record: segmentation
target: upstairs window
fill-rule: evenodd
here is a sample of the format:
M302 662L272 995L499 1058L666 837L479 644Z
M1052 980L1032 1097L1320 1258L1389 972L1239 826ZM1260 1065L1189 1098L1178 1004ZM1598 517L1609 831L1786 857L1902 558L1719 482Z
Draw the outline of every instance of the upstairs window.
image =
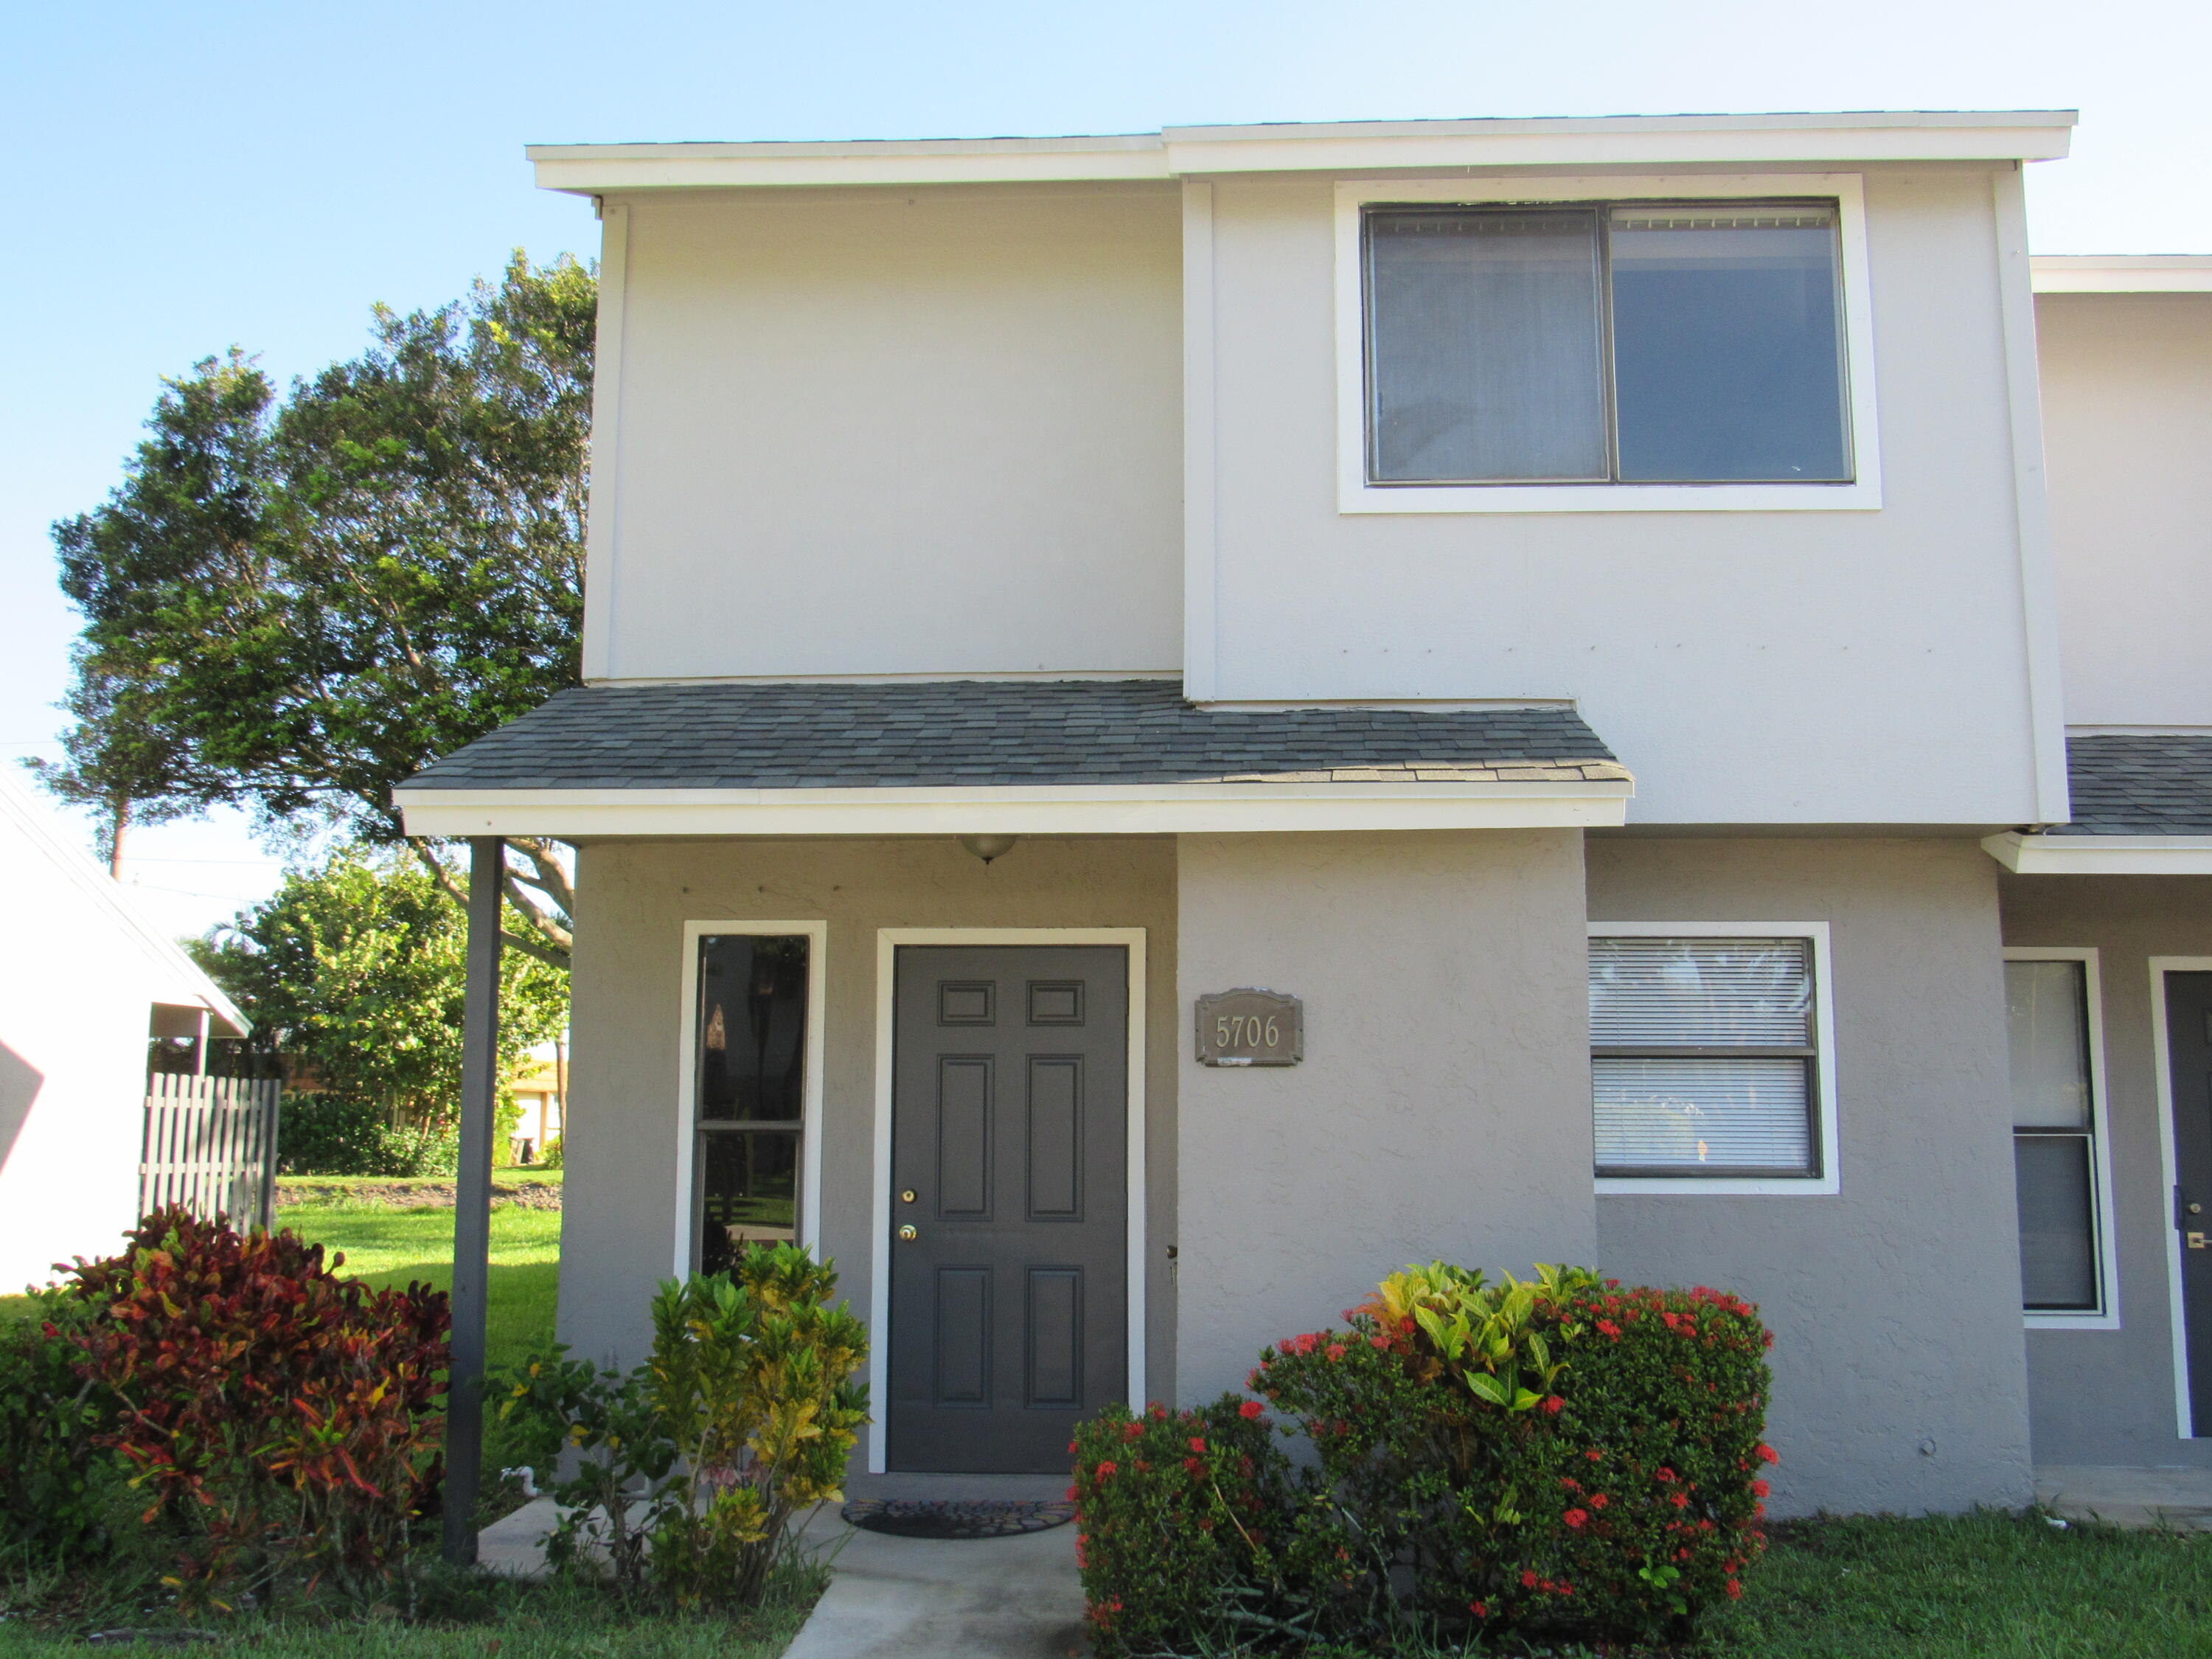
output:
M1741 201L1582 203L1553 206L1368 205L1361 220L1365 354L1367 485L1850 483L1854 478L1836 201Z

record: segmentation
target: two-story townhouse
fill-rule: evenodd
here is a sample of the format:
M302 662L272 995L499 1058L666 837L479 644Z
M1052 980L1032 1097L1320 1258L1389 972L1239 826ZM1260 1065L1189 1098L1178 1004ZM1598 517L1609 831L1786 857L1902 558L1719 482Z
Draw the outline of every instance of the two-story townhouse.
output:
M541 184L593 198L605 234L583 687L434 765L398 792L415 833L557 836L577 847L579 905L562 1334L593 1356L635 1357L655 1279L721 1261L744 1238L796 1237L836 1258L873 1334L872 1469L973 1472L1062 1468L1068 1423L1113 1397L1200 1399L1239 1384L1261 1344L1326 1320L1402 1261L1591 1261L1626 1279L1723 1284L1759 1300L1773 1328L1778 1503L1918 1510L2026 1498L2034 1444L2081 1461L2172 1462L2165 1221L2148 958L2212 954L2212 910L2191 881L2032 872L2070 857L2067 725L2212 724L2195 661L2190 447L2203 404L2164 328L2204 349L2197 313L2057 295L2057 520L2045 483L2021 167L2065 153L2070 114L2006 112L1464 121L1189 129L1102 139L553 147L533 151ZM2114 830L2197 762L2171 743L2117 752ZM2127 353L2168 397L2137 406ZM2151 445L2114 437L2116 404Z

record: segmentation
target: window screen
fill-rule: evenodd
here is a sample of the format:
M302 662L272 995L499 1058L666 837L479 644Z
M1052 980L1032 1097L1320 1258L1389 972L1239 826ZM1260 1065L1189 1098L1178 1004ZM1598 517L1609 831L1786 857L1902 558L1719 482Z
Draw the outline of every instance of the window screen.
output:
M1832 203L1731 203L1370 210L1364 217L1370 480L1376 483L1849 482L1853 476L1845 398L1837 205Z
M1590 940L1589 974L1596 1160L1598 1174L1745 1176L1819 1175L1816 1025L1812 941L1805 939L1607 938Z
M2088 1024L2087 965L2080 961L2008 961L2005 974L2024 1306L2031 1312L2101 1312L2094 1106Z
M809 939L804 936L718 935L700 940L696 1089L697 1141L694 1165L696 1267L703 1273L726 1271L738 1249L753 1242L791 1241L796 1235L797 1174L800 1160L809 1011Z

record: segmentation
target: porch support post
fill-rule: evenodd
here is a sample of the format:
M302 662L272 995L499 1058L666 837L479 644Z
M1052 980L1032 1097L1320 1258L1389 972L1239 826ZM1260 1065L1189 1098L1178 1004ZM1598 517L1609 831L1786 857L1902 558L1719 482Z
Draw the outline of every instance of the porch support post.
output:
M489 1213L496 1097L504 843L498 836L471 837L459 1162L457 1172L450 1371L445 1455L443 1547L446 1559L460 1565L476 1561L477 1540L473 1524L482 1447L488 1289Z

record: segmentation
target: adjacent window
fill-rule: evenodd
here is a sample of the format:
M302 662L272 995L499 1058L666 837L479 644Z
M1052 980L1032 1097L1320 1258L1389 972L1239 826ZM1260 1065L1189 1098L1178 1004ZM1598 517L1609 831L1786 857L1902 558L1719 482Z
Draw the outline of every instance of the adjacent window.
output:
M1578 203L1553 206L1367 206L1362 217L1366 357L1366 478L1370 485L1849 483L1854 477L1846 376L1837 201Z
M696 1053L696 1141L693 1170L694 1256L698 1271L726 1270L737 1250L749 1243L795 1239L808 1050L811 940L804 935L707 935L699 939Z
M2038 957L2009 952L2004 965L2024 1308L2031 1316L2097 1316L2106 1312L2100 1084L2097 1075L2094 962L2086 953Z
M1673 1177L1735 1182L1819 1179L1826 1160L1815 939L1808 936L1700 936L1684 933L1593 937L1589 942L1589 977L1596 1161L1600 1177Z

